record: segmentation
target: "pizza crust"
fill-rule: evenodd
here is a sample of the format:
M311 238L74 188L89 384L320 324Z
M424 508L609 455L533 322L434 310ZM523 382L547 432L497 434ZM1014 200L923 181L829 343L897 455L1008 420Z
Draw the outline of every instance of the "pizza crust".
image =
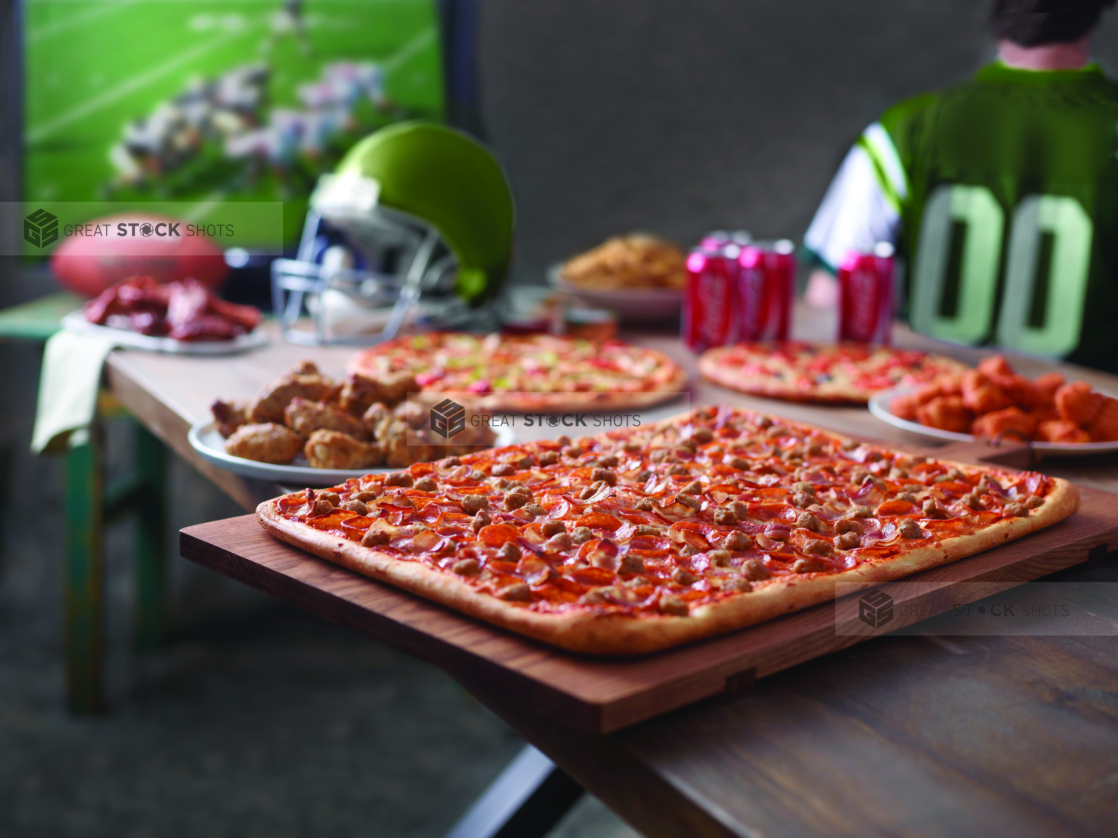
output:
M850 570L833 573L810 573L775 578L749 593L738 594L695 608L689 616L597 614L583 610L562 614L541 614L481 592L456 576L429 567L419 561L402 561L393 555L324 533L286 519L278 512L277 499L261 503L256 512L263 529L279 539L353 571L390 584L495 625L574 652L601 655L621 655L647 653L753 625L833 599L838 585L868 588L988 550L1051 525L1073 514L1079 507L1079 493L1071 483L1058 478L1049 478L1053 484L1042 505L1024 517L1003 520L977 533L952 538L885 560L871 561ZM987 471L970 464L948 463L970 473Z

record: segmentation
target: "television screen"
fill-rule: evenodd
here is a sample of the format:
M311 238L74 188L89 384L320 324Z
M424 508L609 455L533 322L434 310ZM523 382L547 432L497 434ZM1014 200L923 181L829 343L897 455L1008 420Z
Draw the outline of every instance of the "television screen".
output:
M238 247L276 249L297 241L315 178L331 169L356 140L378 127L403 118L441 119L444 108L435 0L34 0L25 3L24 202L113 202L118 210L149 201L181 203L190 220L203 223L211 210L228 201L284 202L282 242L251 240L278 235L248 228Z

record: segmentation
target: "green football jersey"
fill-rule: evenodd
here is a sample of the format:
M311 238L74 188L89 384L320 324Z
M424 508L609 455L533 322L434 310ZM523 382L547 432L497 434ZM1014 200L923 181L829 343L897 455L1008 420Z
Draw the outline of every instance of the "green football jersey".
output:
M1026 71L996 63L982 69L973 80L939 93L921 96L895 106L865 132L841 169L806 237L806 245L832 266L848 251L888 239L908 261L906 303L908 320L917 331L942 339L969 345L992 344L1025 354L1065 359L1099 368L1118 369L1118 91L1096 65L1073 71Z

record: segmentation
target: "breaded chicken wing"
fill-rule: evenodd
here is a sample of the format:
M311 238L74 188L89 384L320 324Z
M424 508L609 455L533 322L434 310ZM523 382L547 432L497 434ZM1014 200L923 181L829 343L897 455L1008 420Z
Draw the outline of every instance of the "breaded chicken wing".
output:
M1101 406L1094 420L1088 429L1092 441L1105 442L1118 441L1118 400L1110 397L1103 397Z
M322 402L310 401L297 397L289 403L284 412L284 424L307 439L317 430L331 430L341 432L365 441L367 435L364 427L360 421L336 406Z
M1039 441L1055 443L1070 443L1079 444L1091 441L1091 435L1073 423L1062 419L1039 422L1034 437Z
M900 418L911 421L916 419L917 410L922 406L933 399L942 395L941 389L934 383L928 383L918 387L910 393L894 397L889 405L889 409L892 413Z
M248 423L248 416L249 400L242 400L227 401L217 400L211 405L211 411L214 416L218 432L227 439L241 426Z
M918 421L923 424L943 430L959 433L970 433L970 428L975 416L964 403L962 398L955 396L940 396L917 408L916 414Z
M1023 376L1015 375L1011 376L992 378L995 384L1001 388L1012 401L1015 406L1028 410L1042 404L1044 400L1041 392L1034 382Z
M429 413L420 403L404 402L391 409L381 403L373 404L363 415L363 424L385 451L386 464L395 468L404 467L419 462L426 462L483 449L492 446L495 435L489 425L468 423L463 430L448 440L431 431Z
M292 460L303 449L304 439L283 425L271 423L247 424L237 429L226 442L226 451L232 455L256 461L275 464L286 463Z
M1090 384L1086 382L1074 382L1060 387L1055 394L1056 407L1062 418L1072 422L1084 429L1088 428L1096 419L1102 407L1104 397L1093 390Z
M1050 407L1055 408L1055 393L1065 382L1064 376L1056 372L1051 372L1040 375L1034 383L1037 388L1040 395L1040 404L1046 407Z
M1012 399L983 372L976 370L970 370L963 375L962 384L962 396L963 404L975 414L979 415L1003 409L1012 406Z
M362 423L366 430L369 438L381 440L387 426L392 420L392 411L387 405L378 402L371 405L364 413L362 417Z
M249 410L249 420L256 423L273 422L281 425L284 420L284 410L293 399L301 398L313 401L325 401L335 384L332 380L316 374L309 375L291 375L265 386L252 401Z
M292 368L288 375L322 375L314 360L304 359L296 363Z
M1026 413L1017 407L1010 407L1002 410L991 412L979 417L974 421L971 431L975 436L994 438L1001 434L1008 435L1023 439L1030 439L1036 427L1037 422L1035 417Z
M983 359L976 368L991 378L1004 377L1011 377L1017 375L1016 371L1004 356L1000 355L997 355Z
M347 379L342 388L339 401L341 407L356 416L360 416L374 403L383 403L392 406L404 400L409 393L418 392L420 388L413 375L406 373L389 374L375 378L358 373L353 373Z
M304 446L304 455L312 467L323 469L360 469L382 463L384 459L384 451L379 445L366 443L347 434L331 430L316 430Z

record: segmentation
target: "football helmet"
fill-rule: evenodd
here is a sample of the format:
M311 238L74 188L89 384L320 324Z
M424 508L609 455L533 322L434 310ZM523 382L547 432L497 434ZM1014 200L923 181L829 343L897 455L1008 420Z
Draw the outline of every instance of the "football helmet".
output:
M507 178L491 151L459 131L430 123L404 122L379 130L358 143L344 157L334 174L321 177L314 191L296 260L278 259L272 265L273 303L287 339L302 343L370 343L394 337L405 325L414 329L455 327L482 319L507 274L513 243L515 209ZM314 330L306 328L308 314Z

